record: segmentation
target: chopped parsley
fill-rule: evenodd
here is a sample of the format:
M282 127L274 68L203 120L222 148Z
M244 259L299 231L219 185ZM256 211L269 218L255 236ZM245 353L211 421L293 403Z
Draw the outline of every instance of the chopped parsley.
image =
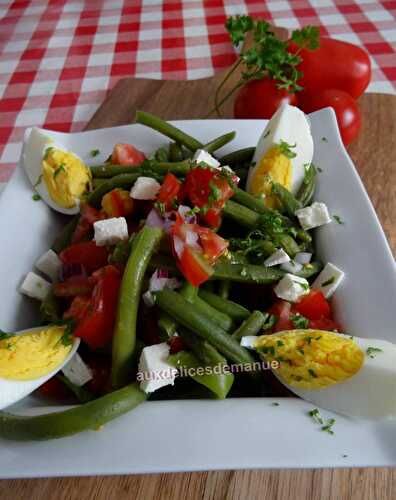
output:
M332 419L327 420L325 424L321 428L321 430L328 433L332 435L334 434L334 431L332 430L333 424L334 426L336 420L334 418L330 418Z
M278 346L276 347L280 347L284 346L284 342L281 340L277 340L276 345Z
M297 350L300 354L304 356L305 353L303 349L302 348L298 348Z
M332 277L322 283L321 282L321 287L323 287L333 284L335 282L336 278L337 277L333 276Z
M164 215L166 211L166 208L164 203L158 201L154 203L154 207L157 209L160 214L160 215Z
M319 410L317 408L310 410L308 413L311 418L316 422L320 424L323 424L324 422Z
M308 345L310 345L310 344L313 339L313 338L312 336L308 336L303 339L307 342Z
M384 352L383 351L383 350L379 348L369 346L366 351L367 355L371 358L374 358L376 354Z
M274 402L273 401L272 406L279 406L279 403L278 402Z
M73 333L74 327L75 325L73 320L71 319L63 319L53 323L53 325L58 326L65 326L65 329L62 336L59 340L60 341L58 342L64 346L68 346L72 344L73 342Z
M309 324L309 320L303 316L299 314L295 314L291 316L291 319L296 329L304 329L308 328Z
M292 281L296 284L300 285L303 289L307 291L308 289L309 291L309 284L305 283L303 283L296 281Z
M0 329L0 341L10 339L13 335L13 334L6 332Z
M53 175L54 179L61 173L59 172L66 172L65 168L65 164L63 163L61 163L59 167L55 170Z
M294 144L289 144L285 141L281 140L278 146L279 151L285 156L290 159L294 158L298 155L293 151L292 152L292 148L294 148L298 145L296 143Z
M275 350L274 346L264 346L262 349L263 354L270 354L272 356L276 355L275 354Z
M311 377L316 378L318 377L314 370L310 368L308 369L308 373L309 373Z
M270 314L269 316L262 327L262 330L266 330L270 329L277 323L278 319L279 319L277 315L274 315ZM277 343L277 345L279 345L278 342L283 342L278 340Z
M43 174L41 174L38 178L36 182L33 186L33 187L37 187L42 181L43 177Z
M319 173L323 172L323 169L321 167L317 166L316 169Z
M218 201L221 197L221 192L219 188L212 182L210 182L209 185L210 193L208 197L208 200L210 205L214 203L212 202Z
M46 159L47 161L48 156L53 149L54 151L54 147L48 147L45 151L45 153L43 157L44 162Z
M333 214L333 218L337 223L341 225L345 223L344 222L341 218L341 217L335 214Z
M328 139L327 138L323 136L321 139L322 141L327 143L328 141Z
M191 217L195 215L201 211L200 207L194 206L193 208L188 211L187 211L185 215L188 217Z
M90 155L91 157L95 157L99 155L100 154L100 150L98 149L94 149L90 151Z
M38 194L36 193L32 195L32 197L33 201L37 201L41 200L41 196Z
M271 131L269 130L264 134L264 138L268 137L270 135Z

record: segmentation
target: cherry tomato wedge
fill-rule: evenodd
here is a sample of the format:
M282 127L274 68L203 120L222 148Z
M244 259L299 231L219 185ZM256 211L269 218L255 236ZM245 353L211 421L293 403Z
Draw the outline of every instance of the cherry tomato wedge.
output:
M175 201L178 200L178 195L181 188L181 183L176 176L171 173L167 173L164 179L160 189L157 196L157 201L164 204L166 210L170 210L173 206Z
M56 283L53 286L53 292L55 296L62 297L71 297L79 295L86 295L91 293L95 285L95 283L92 277L77 276L73 276L62 282Z
M205 257L206 257L210 264L213 264L219 257L225 253L230 243L224 239L211 230L197 225L195 225L196 230L199 236L199 241L203 249Z
M94 222L104 219L105 215L100 211L84 202L81 206L81 211L79 220L77 225L74 231L72 236L71 243L76 243L80 242L86 238L93 226Z
M311 289L309 293L303 297L300 301L293 305L293 311L297 312L303 316L311 320L317 320L323 318L331 318L331 311L330 306L328 302L321 291L313 289Z
M109 265L99 271L95 278L97 279L97 283L93 291L89 305L86 309L82 319L75 318L78 322L76 329L74 331L74 335L81 338L93 349L103 347L112 340L114 323L116 315L119 289L121 281L120 272L113 266Z
M286 89L279 89L275 80L268 78L263 79L253 80L244 85L237 93L234 103L234 114L235 118L244 119L252 119L257 118L270 119L279 107L284 104L297 105L297 95L289 93Z
M106 247L97 246L94 241L87 241L83 242L77 243L71 245L62 251L59 256L62 262L72 264L81 264L88 272L92 272L106 265L108 258L108 253Z
M207 281L213 272L212 268L199 253L193 250L187 246L185 246L182 253L181 258L177 260L177 264L180 270L186 279L194 286L200 286L203 282Z
M102 207L105 213L110 217L124 217L131 214L134 208L134 204L133 200L130 196L128 191L122 189L116 188L105 194L102 199Z
M324 330L329 331L333 331L342 332L342 327L336 322L331 319L327 318L323 318L315 320L310 320L309 324L309 328L312 329Z
M267 312L272 315L276 316L278 318L276 323L272 329L274 333L276 332L295 329L294 323L290 320L291 310L291 305L288 301L279 300L271 306Z
M121 165L139 166L146 158L144 154L132 145L119 143L115 145L113 151L111 159L112 163L116 164Z

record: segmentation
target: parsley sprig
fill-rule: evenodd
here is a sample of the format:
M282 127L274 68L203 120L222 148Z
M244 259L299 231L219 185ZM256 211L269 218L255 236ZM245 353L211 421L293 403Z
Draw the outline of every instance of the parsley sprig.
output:
M312 26L307 26L292 32L291 39L300 49L295 53L288 52L288 41L281 40L274 33L270 24L263 20L256 20L246 15L237 15L228 18L225 25L234 46L237 46L245 42L247 35L252 34L253 42L251 47L241 52L237 60L218 87L215 94L215 106L209 115L215 110L220 117L220 107L236 90L250 80L259 79L267 76L277 81L277 87L292 93L302 90L301 86L297 83L303 74L297 69L302 60L300 52L303 48L313 50L319 47L319 28ZM220 92L224 85L235 71L242 64L241 77L234 87L220 100Z

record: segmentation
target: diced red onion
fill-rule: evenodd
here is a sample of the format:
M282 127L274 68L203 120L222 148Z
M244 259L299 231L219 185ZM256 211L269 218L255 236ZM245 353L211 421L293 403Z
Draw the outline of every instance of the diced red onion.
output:
M159 215L157 211L153 208L149 213L146 219L146 225L150 227L153 227L164 228L164 222L163 218Z
M189 207L184 205L180 205L178 208L178 211L179 213L187 223L189 223L193 224L197 223L197 218L195 214L186 215L193 210Z
M178 258L181 259L183 252L185 244L184 243L179 237L174 235L173 238L173 243L175 252Z
M151 291L147 291L142 295L143 301L147 307L153 307L155 304L155 298Z
M186 229L186 235L185 242L188 246L196 250L201 251L202 251L202 249L199 244L198 241L198 234L190 229Z

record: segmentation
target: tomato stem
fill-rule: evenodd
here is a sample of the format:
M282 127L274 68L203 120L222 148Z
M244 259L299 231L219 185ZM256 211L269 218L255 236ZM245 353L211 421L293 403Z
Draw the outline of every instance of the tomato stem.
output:
M242 59L239 58L236 62L230 69L225 76L218 86L215 93L214 102L215 105L204 118L208 118L215 110L219 117L221 117L220 107L224 101L223 99L219 104L219 98L220 92L223 87L228 80L241 63Z

